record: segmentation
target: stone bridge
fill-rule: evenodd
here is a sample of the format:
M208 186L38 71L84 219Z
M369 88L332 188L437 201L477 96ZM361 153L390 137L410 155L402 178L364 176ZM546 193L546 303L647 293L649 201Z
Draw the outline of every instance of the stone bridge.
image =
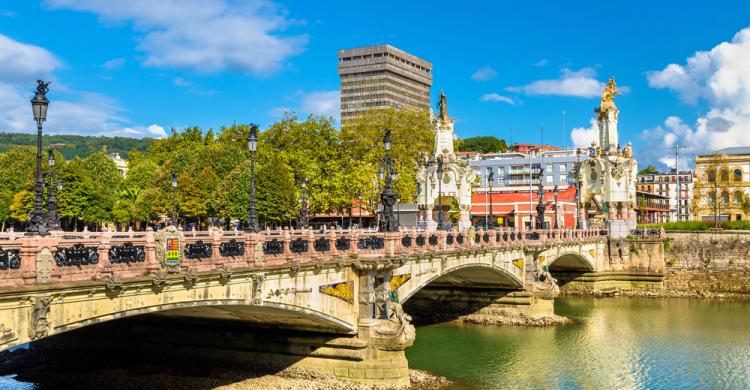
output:
M553 313L552 301L559 290L551 274L575 288L598 290L637 284L659 289L663 271L663 248L661 238L612 240L599 230L576 230L427 232L411 231L380 233L361 230L283 230L254 233L218 230L185 232L170 227L158 232L58 232L43 238L8 232L0 236L0 351L64 332L120 318L145 315L226 320L262 328L281 328L327 335L321 339L287 339L282 349L256 345L242 345L263 360L273 355L273 361L326 370L339 376L366 382L401 384L408 383L408 365L403 350L413 343L415 331L401 305L415 298L434 300L435 296L420 296L424 290L442 291L442 299L450 300L452 292L461 291L464 300L481 295L484 303L498 304L526 313ZM500 292L488 302L486 291Z

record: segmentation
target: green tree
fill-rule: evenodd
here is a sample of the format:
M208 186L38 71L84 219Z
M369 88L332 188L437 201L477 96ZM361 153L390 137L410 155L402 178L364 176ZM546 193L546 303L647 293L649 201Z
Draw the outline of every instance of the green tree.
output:
M657 168L652 165L647 165L645 168L638 172L640 173L637 174L642 175L655 173L658 171Z
M382 184L377 175L384 153L382 140L386 128L392 131L392 141L391 156L394 160L399 175L394 187L402 202L413 202L416 194L416 169L420 163L421 156L432 153L434 137L428 111L398 110L391 108L371 110L361 114L342 128L342 142L345 152L342 156L347 166L350 200L362 193L365 207L373 211L377 207L378 195Z
M287 164L279 156L272 156L268 161L256 166L256 212L261 223L272 225L278 225L295 218L297 214L297 193L293 181L293 176ZM213 206L218 214L228 220L239 220L244 222L247 218L248 213L250 186L250 161L245 161L227 176L219 186Z
M475 137L472 137L461 140L458 149L460 151L469 151L483 153L489 153L504 152L508 151L508 146L505 140L499 139L494 136L479 136Z
M33 191L35 176L35 147L14 147L7 152L0 155L0 220L4 224L8 219L12 218L11 213L11 207L15 195L24 190ZM20 219L14 218L24 222L27 218L27 215ZM17 210L17 212L23 212L23 210Z

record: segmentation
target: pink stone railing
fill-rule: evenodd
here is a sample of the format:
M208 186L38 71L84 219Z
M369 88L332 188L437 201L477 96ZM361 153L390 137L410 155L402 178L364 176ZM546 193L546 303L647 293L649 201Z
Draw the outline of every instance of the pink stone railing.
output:
M298 268L307 263L338 262L349 259L374 259L423 253L444 253L467 250L527 247L598 240L603 234L601 230L587 229L578 230L562 229L520 231L501 228L497 230L434 231L430 232L412 230L384 233L362 230L269 230L256 233L217 230L180 232L183 255L179 269L201 272L284 267ZM161 259L157 258L157 241L155 232L58 232L46 237L29 237L21 233L0 233L0 288L17 287L42 283L53 283L83 281L105 281L117 277L121 279L127 278L148 277L162 268ZM96 262L77 264L57 264L56 255L77 245L81 245L99 256ZM144 252L141 259L118 262L110 257L110 250L119 250L132 246ZM210 251L201 252L199 257L188 258L186 249L210 247ZM9 266L8 259L13 256L21 262L17 267Z

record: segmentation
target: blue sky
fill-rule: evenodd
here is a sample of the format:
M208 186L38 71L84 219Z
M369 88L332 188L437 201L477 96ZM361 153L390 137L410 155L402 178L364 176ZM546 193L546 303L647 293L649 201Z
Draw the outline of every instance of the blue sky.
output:
M513 2L350 2L269 2L214 0L50 0L39 3L25 0L1 0L0 5L0 70L0 130L31 132L34 128L28 104L37 77L52 79L48 132L138 136L163 134L165 129L196 125L207 129L238 122L273 123L285 111L338 115L338 85L336 50L386 42L434 63L433 101L442 89L448 96L450 115L456 118L458 136L496 135L513 141L539 143L544 125L544 142L559 145L586 144L595 131L590 122L602 83L613 74L625 92L618 100L621 143L631 139L641 163L670 164L668 148L680 144L688 156L708 150L745 143L750 126L750 29L750 4L746 1L698 2L673 1L583 2L535 1ZM568 129L563 130L562 111L566 112Z

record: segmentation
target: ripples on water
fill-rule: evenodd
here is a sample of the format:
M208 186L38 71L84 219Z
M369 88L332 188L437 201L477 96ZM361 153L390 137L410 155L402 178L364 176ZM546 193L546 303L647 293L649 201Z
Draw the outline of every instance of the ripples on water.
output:
M575 325L551 328L510 328L469 325L443 324L418 327L416 344L406 352L411 367L427 370L458 380L457 388L562 389L712 389L717 388L750 389L750 301L704 301L681 299L658 299L612 298L606 299L562 298L556 303L556 312L575 320Z

